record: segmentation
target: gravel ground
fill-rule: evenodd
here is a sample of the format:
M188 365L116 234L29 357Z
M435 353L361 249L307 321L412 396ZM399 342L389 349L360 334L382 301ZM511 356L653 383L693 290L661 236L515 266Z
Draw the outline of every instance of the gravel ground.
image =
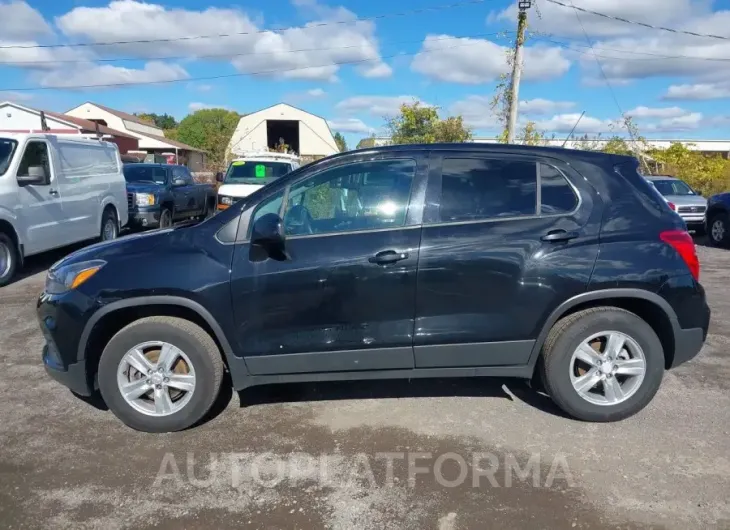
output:
M46 376L40 362L42 339L35 319L34 302L42 287L44 271L59 255L31 261L27 276L0 291L0 364L0 525L4 528L209 528L213 527L373 529L568 528L730 528L730 298L726 291L730 276L730 252L699 246L703 280L713 312L710 334L701 356L665 376L663 386L651 405L637 416L617 424L586 424L564 418L549 401L519 382L490 380L398 381L273 386L224 395L211 421L195 429L168 435L148 435L127 429L96 401L83 401Z

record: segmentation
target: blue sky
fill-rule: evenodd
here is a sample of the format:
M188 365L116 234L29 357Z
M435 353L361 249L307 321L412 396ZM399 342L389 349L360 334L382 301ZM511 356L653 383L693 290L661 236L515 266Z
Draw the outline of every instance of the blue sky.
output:
M488 104L500 75L508 70L505 53L516 24L516 3L503 0L367 0L250 0L237 4L172 0L163 4L133 1L0 1L0 64L0 100L10 99L41 109L64 111L88 100L129 112L169 113L179 118L200 107L221 106L246 113L283 101L324 117L353 144L371 133L381 133L385 117L395 112L399 103L416 99L439 107L442 116L461 114L479 136L492 136L499 128ZM642 134L651 138L730 138L730 111L725 109L730 98L730 0L573 0L574 5L598 12L668 27L728 36L728 41L649 29L583 13L541 0L532 8L521 93L521 121L535 121L541 129L564 137L583 110L587 113L576 130L580 133L609 135L620 131L616 124L622 112L633 116ZM158 42L62 47L36 46L142 40ZM233 33L230 37L174 40L184 37ZM130 86L82 89L78 85L129 84ZM417 13L413 10L456 3L463 5ZM591 42L607 80L602 75L587 42ZM177 81L165 84L142 84L165 80ZM222 79L195 80L224 75Z

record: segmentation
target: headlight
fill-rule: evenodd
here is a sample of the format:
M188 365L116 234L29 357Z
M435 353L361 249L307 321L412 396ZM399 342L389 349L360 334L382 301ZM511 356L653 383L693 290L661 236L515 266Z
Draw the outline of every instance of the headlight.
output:
M61 294L78 287L90 278L104 266L106 262L102 260L93 260L62 266L56 270L49 271L46 278L45 291L48 294Z
M234 201L232 197L224 196L219 196L219 203L221 204L228 205L232 205Z
M136 206L151 206L155 204L155 197L153 194L141 193L135 195L136 201Z

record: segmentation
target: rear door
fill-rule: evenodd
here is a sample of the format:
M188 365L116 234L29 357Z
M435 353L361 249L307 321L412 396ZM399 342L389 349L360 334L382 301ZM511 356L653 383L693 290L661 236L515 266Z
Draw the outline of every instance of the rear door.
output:
M263 214L284 211L287 259L272 259L247 242L237 245L232 268L231 285L238 339L250 373L267 374L413 368L413 335L416 279L423 197L425 189L426 164L421 152L405 153L390 157L352 161L304 175L288 188L274 191L251 210L251 224Z
M416 367L518 365L527 363L536 338L547 315L562 301L585 290L597 255L601 209L595 206L599 199L587 182L560 160L492 153L477 154L473 152L449 152L431 158L431 177L429 181L418 271L415 346Z

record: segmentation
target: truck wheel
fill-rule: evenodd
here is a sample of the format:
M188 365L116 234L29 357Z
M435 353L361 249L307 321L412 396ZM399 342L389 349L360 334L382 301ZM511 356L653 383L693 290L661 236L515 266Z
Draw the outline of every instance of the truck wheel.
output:
M186 429L203 419L218 396L223 375L223 362L216 343L206 331L188 320L172 317L148 317L133 322L118 332L104 348L98 367L99 389L107 405L120 420L134 429L147 432L171 432Z
M110 241L117 238L119 234L119 224L117 220L116 214L113 208L108 208L103 211L101 226L100 239L102 241Z
M718 213L711 217L708 224L708 233L710 242L713 246L720 247L728 247L730 243L730 220L726 213Z
M575 418L584 421L608 422L624 419L643 409L654 397L662 381L665 364L663 348L655 332L646 322L633 313L614 307L596 307L577 312L557 322L548 335L543 350L542 375L548 393L560 408Z
M173 219L172 211L168 208L163 208L160 215L160 225L159 223L160 228L167 228L171 227L173 223L172 219Z
M8 284L14 276L18 265L18 251L13 239L3 232L0 232L0 287Z

